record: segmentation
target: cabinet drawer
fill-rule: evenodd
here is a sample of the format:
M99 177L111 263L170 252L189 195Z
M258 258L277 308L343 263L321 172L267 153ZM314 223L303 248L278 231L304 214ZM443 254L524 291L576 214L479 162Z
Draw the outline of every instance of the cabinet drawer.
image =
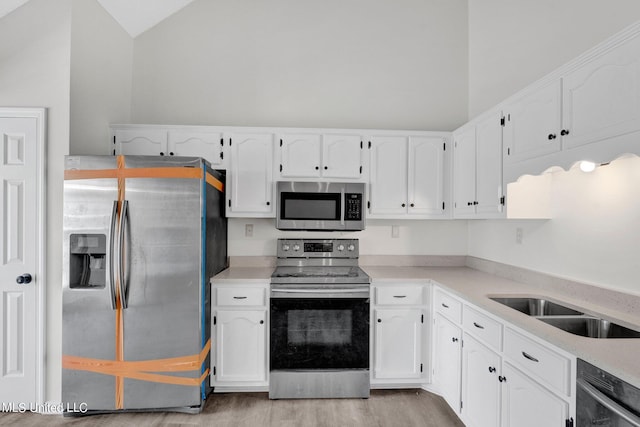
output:
M513 330L506 328L505 332L504 349L504 353L509 359L526 373L537 379L544 385L556 391L566 395L570 395L570 360L566 357L543 345L528 338Z
M502 335L502 325L497 321L468 306L463 306L463 326L470 334L486 343L495 350L500 351L500 347Z
M265 288L225 287L216 288L216 304L219 306L263 306L266 304L265 295Z
M383 305L421 305L423 302L423 286L395 286L393 287L376 287L376 304Z
M462 303L458 300L445 293L439 289L436 288L434 302L435 300L435 310L457 324L460 324L462 319Z

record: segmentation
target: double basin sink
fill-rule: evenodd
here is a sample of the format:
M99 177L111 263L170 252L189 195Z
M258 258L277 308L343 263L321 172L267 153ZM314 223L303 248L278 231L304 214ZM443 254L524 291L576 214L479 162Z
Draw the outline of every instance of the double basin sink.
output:
M621 325L599 316L589 314L546 299L525 297L491 297L492 300L540 320L557 328L573 334L591 338L640 338L640 332Z

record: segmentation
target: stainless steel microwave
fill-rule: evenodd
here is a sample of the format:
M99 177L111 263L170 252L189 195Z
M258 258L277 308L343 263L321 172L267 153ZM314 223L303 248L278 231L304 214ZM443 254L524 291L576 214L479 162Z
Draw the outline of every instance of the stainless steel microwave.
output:
M346 231L354 231L365 230L365 183L309 182L302 182L278 181L277 186L276 228L282 230Z

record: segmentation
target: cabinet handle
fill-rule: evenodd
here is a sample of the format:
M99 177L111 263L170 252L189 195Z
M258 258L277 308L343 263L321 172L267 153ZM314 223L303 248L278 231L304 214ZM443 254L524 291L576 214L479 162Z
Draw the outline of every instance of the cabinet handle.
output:
M406 298L406 295L395 295L392 297L397 298Z
M411 202L410 207L414 207L415 206L413 202L412 204Z
M241 299L245 299L248 297L244 296L235 296L232 298L240 300Z
M447 308L448 310L449 306L447 304L443 303L441 303L442 307Z
M571 132L567 129L563 129L562 131L561 129L561 135L564 136L568 135Z
M473 204L473 205L477 205L480 203L478 201L474 201Z
M458 338L454 337L452 337L452 342L458 342Z
M556 139L557 135L555 134L549 134L548 137L549 140L553 140Z
M174 152L170 152L169 154L170 156L174 156Z
M259 324L260 322L260 324L264 324L264 320L260 320Z
M315 166L315 170L319 170L319 166Z
M491 365L488 369L490 373L496 372L496 368L495 367L491 367Z
M484 326L481 325L475 322L473 322L473 324L476 328L483 329L484 329Z
M324 166L324 170L328 170L328 166Z
M536 358L523 351L522 350L522 354L525 358L534 362L538 362L540 361Z
M377 322L380 323L381 323L381 319L377 319Z
M406 207L406 204L404 203L403 202L401 206L403 207Z
M266 203L267 206L270 206L270 202L268 200Z
M160 152L160 156L164 156L166 154L164 152Z
M507 379L505 378L507 377L501 376L498 377L500 383L505 382L506 382Z

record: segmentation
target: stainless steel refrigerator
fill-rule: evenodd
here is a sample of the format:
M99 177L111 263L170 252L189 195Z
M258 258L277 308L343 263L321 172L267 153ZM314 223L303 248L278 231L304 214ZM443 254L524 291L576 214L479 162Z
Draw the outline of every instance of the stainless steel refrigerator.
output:
M227 267L227 223L224 213L224 172L212 170L207 162L200 158L147 156L67 156L65 160L63 242L63 273L62 400L67 415L127 410L176 410L198 413L210 389L208 379L210 344L210 295L209 278Z

